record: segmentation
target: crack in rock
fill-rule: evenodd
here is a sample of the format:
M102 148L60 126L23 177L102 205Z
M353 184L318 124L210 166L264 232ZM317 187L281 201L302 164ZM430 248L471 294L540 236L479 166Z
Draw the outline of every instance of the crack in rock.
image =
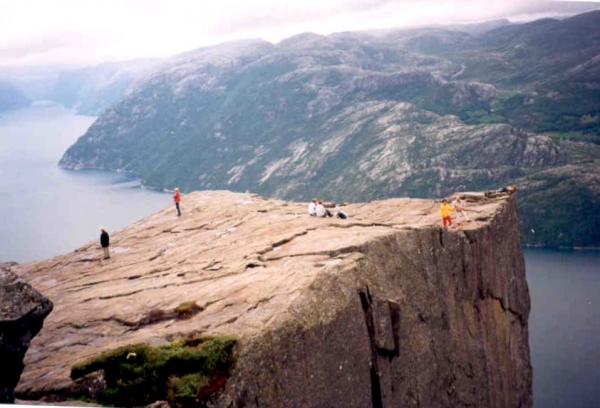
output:
M148 261L153 261L162 255L166 252L166 249L161 249L163 250L158 251L154 256L148 259Z

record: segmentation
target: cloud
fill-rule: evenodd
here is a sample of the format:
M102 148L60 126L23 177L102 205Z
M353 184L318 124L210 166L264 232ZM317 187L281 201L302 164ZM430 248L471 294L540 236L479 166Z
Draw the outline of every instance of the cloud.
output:
M92 63L109 60L167 56L219 42L245 38L262 38L274 42L298 33L309 31L325 34L334 32L389 28L430 24L470 22L513 16L523 18L546 12L557 13L551 7L582 9L581 3L562 3L537 0L284 0L219 0L210 2L193 0L126 0L83 1L77 0L0 0L0 64L35 64L55 62ZM591 3L591 7L600 8L600 3Z
M50 33L46 35L34 37L28 37L0 44L0 63L3 61L18 59L29 59L37 57L41 55L56 53L66 49L78 48L82 43L90 43L87 40L83 41L79 33L73 32L59 32Z

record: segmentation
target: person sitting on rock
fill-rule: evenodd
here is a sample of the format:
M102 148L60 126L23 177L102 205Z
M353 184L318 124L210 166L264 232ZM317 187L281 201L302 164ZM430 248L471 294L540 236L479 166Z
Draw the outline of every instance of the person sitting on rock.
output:
M516 192L517 188L514 186L506 186L508 187L503 187L495 191L498 193L506 193L510 195L514 194Z
M348 218L348 214L346 212L342 211L339 205L335 204L335 216L338 218L342 219L346 219Z
M316 198L313 198L311 203L309 204L308 209L309 216L316 216L317 214L316 209L318 201Z
M319 200L316 206L316 216L319 217L332 217L333 215L329 210L324 207L323 202L324 201Z
M450 214L453 211L455 211L453 207L449 205L446 199L443 199L442 202L440 209L441 214L444 228L448 226L447 225L451 228L455 228L452 222L452 220Z
M456 195L456 196L452 203L452 206L455 210L460 216L468 221L470 221L470 220L465 211L465 202L461 199L460 195Z

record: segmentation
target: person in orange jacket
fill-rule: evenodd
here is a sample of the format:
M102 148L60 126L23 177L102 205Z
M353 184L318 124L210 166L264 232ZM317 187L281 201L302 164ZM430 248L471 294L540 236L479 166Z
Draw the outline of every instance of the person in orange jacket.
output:
M175 204L177 210L178 216L181 216L180 205L181 198L180 193L178 188L175 188L173 197Z
M449 205L446 199L443 199L442 202L440 209L441 214L444 228L448 224L450 228L454 228L450 214L451 212L456 210L451 206Z

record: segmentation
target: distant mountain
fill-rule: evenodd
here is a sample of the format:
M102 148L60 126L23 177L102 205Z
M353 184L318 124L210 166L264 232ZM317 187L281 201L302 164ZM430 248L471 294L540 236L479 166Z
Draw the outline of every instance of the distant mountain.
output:
M137 78L141 78L160 64L160 60L136 60L132 61L113 62L89 67L67 68L58 66L50 67L23 67L1 68L0 73L0 80L4 79L17 87L29 100L52 100L74 110L78 114L97 116L106 109L122 100L126 96L128 88Z
M437 27L390 31L385 33L341 33L328 36L306 33L289 38L275 45L259 40L230 43L193 51L166 61L163 67L131 86L126 99L106 111L64 156L59 166L76 169L92 168L137 173L146 185L160 188L248 190L273 197L304 200L317 196L338 201L357 201L394 196L441 197L456 191L489 189L516 182L519 186L522 232L526 244L559 246L600 246L600 231L594 227L600 207L600 98L596 56L600 54L600 13L594 12L563 20L544 20L522 25L508 25L475 34Z
M28 106L31 102L28 98L23 95L15 86L7 82L0 81L0 112L16 109L22 108Z
M69 108L73 108L78 114L97 115L124 98L128 88L136 78L141 77L157 65L157 60L137 60L133 61L108 63L96 66L62 71L58 76L54 85L47 94L47 98L60 103Z
M423 27L426 28L439 28L447 30L463 32L468 33L472 35L480 35L484 33L500 27L507 26L513 24L507 19L499 19L495 20L487 21L479 23L451 24L445 24Z
M48 66L42 67L32 66L22 67L18 66L8 67L0 67L0 81L9 82L14 86L27 98L33 101L47 100L49 91L54 85L62 68L54 66Z

